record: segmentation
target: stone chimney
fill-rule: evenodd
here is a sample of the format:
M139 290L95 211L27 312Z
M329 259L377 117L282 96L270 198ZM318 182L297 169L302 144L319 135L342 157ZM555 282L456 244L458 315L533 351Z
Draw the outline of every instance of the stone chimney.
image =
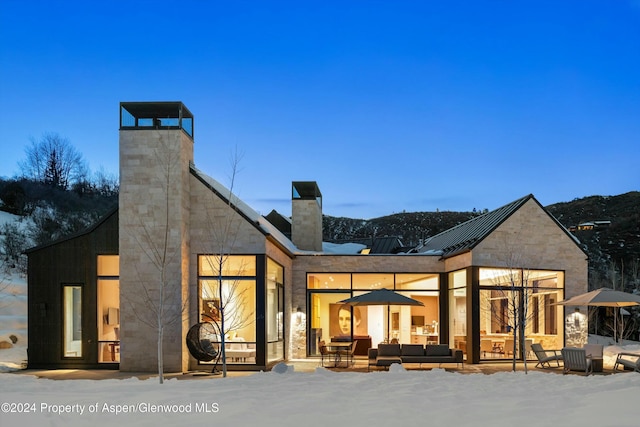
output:
M165 314L163 363L165 372L178 372L186 370L188 359L183 357L186 332L186 318L184 314L189 292L189 181L189 167L193 160L193 116L181 102L122 102L120 107L119 155L120 159L119 230L121 324L120 337L122 349L120 371L157 371L157 305L162 291L164 295L163 310ZM161 253L166 245L167 256L163 262L154 254Z
M315 181L297 181L292 183L292 229L291 231L292 241L299 249L322 252L322 195Z

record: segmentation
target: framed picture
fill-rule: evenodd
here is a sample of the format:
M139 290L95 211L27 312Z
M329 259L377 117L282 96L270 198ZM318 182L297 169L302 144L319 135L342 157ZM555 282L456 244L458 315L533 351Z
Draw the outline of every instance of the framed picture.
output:
M203 300L202 321L216 321L216 322L220 321L220 310L219 312L220 305L220 301L217 299L209 299L207 300Z

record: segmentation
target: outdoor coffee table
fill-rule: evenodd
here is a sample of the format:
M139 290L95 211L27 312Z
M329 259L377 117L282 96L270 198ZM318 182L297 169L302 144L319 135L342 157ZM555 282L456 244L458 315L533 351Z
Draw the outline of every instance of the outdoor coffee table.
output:
M603 372L603 358L592 358L592 371L600 373Z

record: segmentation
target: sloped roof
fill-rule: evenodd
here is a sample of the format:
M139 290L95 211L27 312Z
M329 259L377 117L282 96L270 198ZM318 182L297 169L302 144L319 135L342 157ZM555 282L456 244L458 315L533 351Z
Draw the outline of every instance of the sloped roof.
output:
M190 167L191 173L213 191L226 202L228 202L236 211L265 235L270 236L279 244L291 253L297 253L301 251L279 230L265 218L244 202L223 185L211 177L198 170L193 164Z
M402 243L398 237L394 236L387 236L383 237L376 237L373 241L371 248L370 254L390 254L397 253L397 251L403 247Z
M502 223L529 200L534 198L531 193L502 207L472 219L447 230L428 239L418 251L419 253L436 255L440 255L444 258L456 255L470 250L496 229Z
M111 218L111 217L119 212L118 206L112 208L106 213L95 223L79 231L69 235L58 238L53 241L29 248L23 251L24 254L29 254L48 247L83 236L87 235L95 231L99 227Z

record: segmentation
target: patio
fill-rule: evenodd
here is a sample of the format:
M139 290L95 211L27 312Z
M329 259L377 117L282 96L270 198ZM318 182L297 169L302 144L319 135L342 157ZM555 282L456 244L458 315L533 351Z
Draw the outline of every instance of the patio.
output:
M58 380L78 380L124 379L135 377L139 379L155 378L158 374L148 373L141 373L123 372L115 370L94 370L72 369L50 370L33 370L16 371L15 374L22 375L33 375L37 377ZM461 367L447 364L439 368L437 364L430 365L404 364L403 367L408 371L426 371L434 369L443 369L449 372L456 372L462 374L476 374L480 373L488 375L503 372L512 372L512 361L501 361L499 362L483 362L479 364L465 364ZM295 372L313 372L320 367L320 359L311 359L290 360L287 364L293 366ZM354 366L324 368L335 372L356 372L367 373L368 363L367 358L356 357ZM165 378L191 379L214 378L222 378L221 375L212 376L206 375L205 368L201 371L192 371L183 373L165 374ZM526 365L529 372L542 372L562 375L562 365L558 368L535 368L536 361L529 360ZM614 357L605 357L603 372L591 374L597 376L604 376L613 374ZM257 372L229 371L228 377L238 377L252 375ZM516 365L516 372L524 372L524 364L521 360ZM631 372L618 370L616 374L635 374ZM372 369L371 373L385 371ZM578 371L568 375L581 375Z

